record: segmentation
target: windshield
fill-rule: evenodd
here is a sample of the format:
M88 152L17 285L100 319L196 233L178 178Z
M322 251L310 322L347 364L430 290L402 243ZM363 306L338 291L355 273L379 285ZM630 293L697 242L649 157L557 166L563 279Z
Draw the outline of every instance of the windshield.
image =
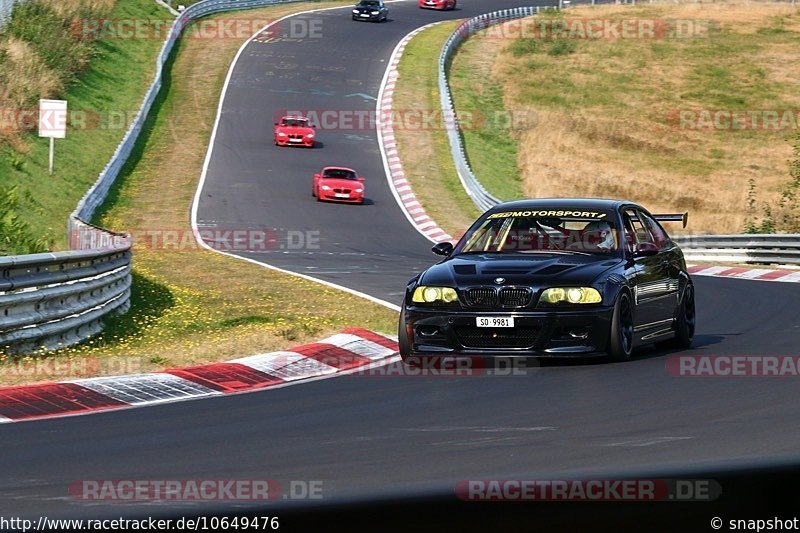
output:
M372 0L366 0L368 1L363 1L358 4L359 7L370 7L375 8L379 7L379 2Z
M356 173L350 170L340 169L329 169L324 172L323 177L326 178L336 179L353 180L357 180L357 176Z
M494 213L465 235L462 248L456 250L457 253L486 252L499 253L527 253L547 251L566 251L596 254L609 254L619 250L619 240L613 218L607 213L592 213L582 212L575 216L514 216L520 213ZM561 211L524 211L522 215L530 213L566 213Z
M296 127L308 127L309 121L305 119L296 119L285 119L281 122L283 126Z

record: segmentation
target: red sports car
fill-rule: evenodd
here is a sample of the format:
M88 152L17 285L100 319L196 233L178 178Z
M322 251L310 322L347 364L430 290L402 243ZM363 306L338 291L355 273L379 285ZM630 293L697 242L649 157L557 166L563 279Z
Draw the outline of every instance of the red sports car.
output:
M316 197L318 201L331 201L363 204L364 198L364 178L357 175L357 173L352 169L340 167L325 167L321 172L314 174L312 189L312 195Z
M457 4L457 0L419 0L419 7L421 8L443 10L449 9L450 10L454 10Z
M313 148L315 141L315 131L313 126L308 118L299 116L283 116L280 121L275 123L274 136L275 144L279 146L303 146Z

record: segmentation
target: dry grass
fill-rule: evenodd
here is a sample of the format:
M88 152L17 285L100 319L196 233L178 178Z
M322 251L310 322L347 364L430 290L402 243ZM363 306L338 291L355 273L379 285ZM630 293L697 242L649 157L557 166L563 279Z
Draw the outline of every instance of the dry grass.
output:
M109 12L114 6L116 0L42 0L42 3L49 5L58 13L63 16L72 16L77 14L86 9L96 12Z
M397 313L381 306L321 285L197 248L180 251L135 249L132 312L111 321L101 335L80 346L63 350L49 356L67 375L30 374L11 363L0 367L0 383L9 384L46 379L67 379L124 372L143 372L230 359L235 357L283 349L320 338L350 325L392 333L396 330ZM241 41L190 39L182 42L172 69L172 79L138 163L125 174L114 205L102 216L102 225L112 228L163 228L190 231L189 211L203 162L225 73ZM274 18L310 8L308 3L243 12L242 17Z
M786 5L752 4L738 5L727 3L708 5L647 5L639 7L575 7L568 12L568 19L651 18L713 21L707 38L648 40L574 40L574 52L562 55L549 55L547 42L535 49L508 40L492 71L502 81L507 109L524 109L538 113L538 121L521 139L518 163L527 197L582 196L621 197L641 202L653 211L690 210L690 230L706 232L741 232L744 227L748 179L755 179L759 203L776 204L781 184L788 179L787 161L792 151L787 138L796 131L694 131L679 127L674 119L676 110L800 110L800 55L795 52L800 44L800 12Z

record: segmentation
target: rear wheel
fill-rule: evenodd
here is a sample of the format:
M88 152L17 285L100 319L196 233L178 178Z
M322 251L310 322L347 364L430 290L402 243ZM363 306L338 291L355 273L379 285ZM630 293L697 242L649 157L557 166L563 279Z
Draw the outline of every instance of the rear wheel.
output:
M673 340L673 345L680 348L689 348L692 343L695 331L696 317L693 285L689 283L686 288L678 310L675 329L675 336Z
M609 342L609 355L613 361L622 362L627 361L631 358L633 350L634 327L633 324L633 311L631 299L628 293L623 292L618 297L614 307Z

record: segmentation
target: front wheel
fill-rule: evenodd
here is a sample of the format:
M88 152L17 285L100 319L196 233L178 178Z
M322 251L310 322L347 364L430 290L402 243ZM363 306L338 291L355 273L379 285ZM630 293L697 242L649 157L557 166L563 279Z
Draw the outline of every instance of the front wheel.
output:
M398 325L398 342L399 352L404 361L410 356L410 345L407 333L405 318L405 304L402 305Z
M684 292L684 296L679 306L676 320L675 335L673 343L676 347L683 348L689 348L692 344L695 331L696 319L695 302L693 286L690 282L687 286Z
M633 352L634 324L633 326L633 311L631 299L627 293L623 292L618 297L614 307L609 342L609 355L613 361L622 362L630 360Z

